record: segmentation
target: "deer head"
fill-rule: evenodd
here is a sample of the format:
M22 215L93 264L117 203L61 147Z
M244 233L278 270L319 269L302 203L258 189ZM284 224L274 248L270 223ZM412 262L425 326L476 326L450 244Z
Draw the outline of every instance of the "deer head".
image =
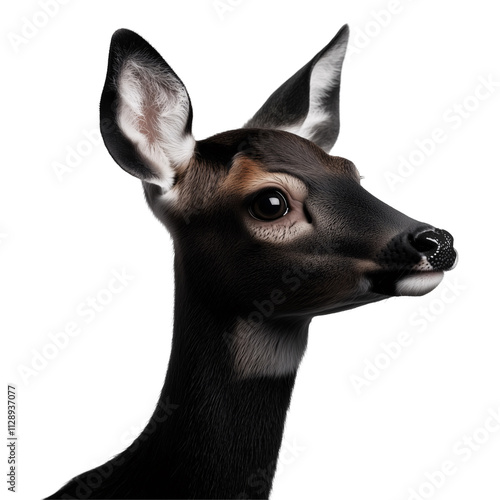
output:
M348 29L345 25L327 46L276 90L243 128L221 133L204 140L195 140L191 131L193 113L189 96L181 80L153 47L132 31L118 30L112 38L107 76L101 102L101 128L107 149L122 168L142 181L148 205L169 230L174 240L177 286L189 291L189 296L241 330L234 349L236 365L242 374L285 373L296 367L306 342L297 338L275 339L281 325L306 324L315 315L332 313L398 295L422 295L434 289L457 259L450 233L413 219L372 196L361 185L358 170L350 160L328 154L339 133L339 94L341 70L348 41ZM284 347L282 356L276 360L265 350L278 343ZM260 356L260 368L254 366Z

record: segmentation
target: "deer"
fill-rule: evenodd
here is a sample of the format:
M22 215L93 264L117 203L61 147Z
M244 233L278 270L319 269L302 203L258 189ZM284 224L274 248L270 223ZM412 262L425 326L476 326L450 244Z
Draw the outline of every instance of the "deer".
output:
M121 29L112 35L107 72L100 104L100 127L105 146L119 167L142 181L146 201L155 216L166 226L173 240L175 289L173 334L169 364L157 406L147 426L129 447L101 466L78 475L48 499L269 498L296 374L307 345L309 326L314 316L336 313L397 296L421 296L436 288L458 259L451 233L411 218L376 198L361 186L359 171L351 161L329 154L339 135L339 103L341 72L350 33L346 24L323 49L272 94L242 128L224 132L196 141L192 133L193 112L190 97L180 78L150 44L131 30ZM257 472L267 471L266 481L255 481Z

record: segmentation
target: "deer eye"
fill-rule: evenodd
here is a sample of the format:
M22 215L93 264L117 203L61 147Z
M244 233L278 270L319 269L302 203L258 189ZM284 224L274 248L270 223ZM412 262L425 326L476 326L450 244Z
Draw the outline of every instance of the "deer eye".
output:
M249 212L255 219L263 221L269 221L277 219L288 213L288 204L285 195L278 190L274 189L267 189L255 195L250 204L249 208Z

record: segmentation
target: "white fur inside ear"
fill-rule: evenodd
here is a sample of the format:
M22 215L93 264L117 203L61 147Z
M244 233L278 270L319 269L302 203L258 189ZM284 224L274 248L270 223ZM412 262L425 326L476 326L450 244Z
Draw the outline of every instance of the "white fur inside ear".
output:
M137 55L124 62L118 81L119 106L117 115L119 127L125 135L137 148L139 152L158 177L158 179L146 179L167 189L171 187L175 174L175 170L187 164L193 155L195 141L192 135L184 133L190 110L189 98L183 84L166 68L160 67L151 61Z
M320 59L315 65L311 73L309 99L309 109L307 117L301 124L286 128L286 130L309 140L317 129L329 125L332 121L330 114L324 109L323 100L333 88L340 86L340 78L343 61L347 45L347 41L340 44L336 44L329 49Z

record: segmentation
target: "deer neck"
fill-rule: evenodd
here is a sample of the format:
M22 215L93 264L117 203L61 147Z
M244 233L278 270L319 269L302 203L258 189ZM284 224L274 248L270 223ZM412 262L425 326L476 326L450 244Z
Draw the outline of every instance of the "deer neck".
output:
M305 348L309 321L274 320L252 325L239 317L218 314L194 292L188 289L181 280L177 280L175 307L174 332L170 362L160 401L153 418L163 422L154 445L156 456L162 456L165 467L158 467L158 477L171 476L164 489L169 495L181 498L192 495L209 498L267 498L270 491L282 438L285 420L300 358ZM266 363L281 363L280 369L266 369ZM165 419L165 408L170 408L169 416ZM266 347L273 351L274 355L266 353ZM252 334L257 340L252 343Z

